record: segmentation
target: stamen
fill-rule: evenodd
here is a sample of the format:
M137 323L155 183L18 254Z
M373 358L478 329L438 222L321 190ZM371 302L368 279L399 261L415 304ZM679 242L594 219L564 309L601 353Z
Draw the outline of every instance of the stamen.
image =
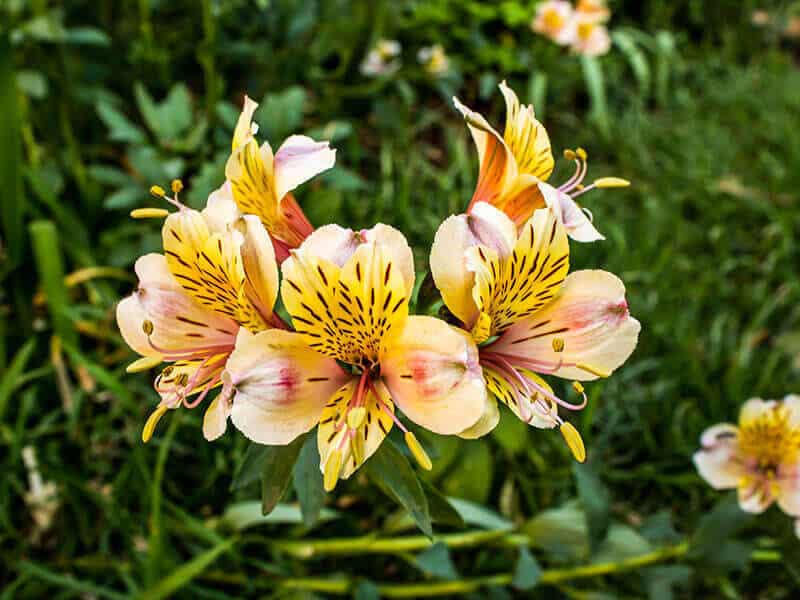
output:
M183 403L184 407L188 409L192 409L199 405L203 401L210 391L216 384L220 382L220 377L221 376L217 375L208 382L202 391L195 400L189 402L187 398L184 398Z
M586 458L586 453L583 441L579 433L571 423L564 421L559 430L562 436L576 461L583 463Z
M323 482L325 491L330 492L334 489L338 481L342 463L342 456L341 451L337 449L330 450L324 469L324 482Z
M157 424L161 418L168 410L168 406L162 403L149 416L142 430L142 440L145 444L150 440Z
M357 406L350 409L347 415L347 422L348 426L352 429L358 429L364 422L366 418L367 410L362 406Z
M407 431L404 436L405 442L418 464L424 469L430 471L432 468L432 463L430 458L418 440L412 432Z
M184 186L181 180L179 179L174 179L171 183L171 188L174 194L176 194L176 198L179 192L183 190Z
M135 209L130 212L130 217L136 219L161 218L167 217L170 213L166 209L156 208L138 208L140 209Z
M144 333L148 336L149 336L153 333L154 327L152 321L148 320L144 320L142 323L142 329Z
M552 347L554 352L559 353L563 352L565 347L565 343L563 338L554 337L552 341Z
M126 368L126 373L136 373L149 370L157 366L163 362L163 358L160 356L151 356L147 357L143 357L136 360L129 364Z
M615 188L626 187L630 186L630 182L622 178L612 177L606 177L595 180L592 185L598 188Z
M368 384L370 390L375 397L382 410L390 417L398 428L405 433L408 433L408 429L402 424L397 416L383 400L378 393L376 388L373 382L369 379Z
M161 187L157 185L153 185L150 189L150 193L154 196L158 198L164 198L166 194L165 190Z
M582 363L578 363L574 366L577 368L587 372L600 378L608 378L611 374L586 364Z

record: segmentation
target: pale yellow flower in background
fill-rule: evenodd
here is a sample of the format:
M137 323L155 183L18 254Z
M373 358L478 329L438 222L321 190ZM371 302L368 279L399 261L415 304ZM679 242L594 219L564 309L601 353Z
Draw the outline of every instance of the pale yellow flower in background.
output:
M468 334L433 317L408 316L408 304L414 281L413 255L402 233L383 224L359 233L330 224L315 231L283 264L282 299L298 332L261 333L236 346L224 375L228 393L232 398L232 421L249 439L266 444L284 444L319 423L317 436L325 487L332 490L339 478L347 478L374 453L394 425L403 431L410 450L424 468L430 468L430 460L415 437L401 422L394 408L399 407L410 420L438 434L456 434L472 426L482 416L487 399L476 348Z
M582 385L576 382L573 387L584 402L578 405L559 399L540 375L547 374L582 381L608 376L628 358L637 344L640 325L629 313L623 284L617 277L604 271L579 271L569 275L569 247L565 227L550 208L539 209L519 230L505 214L489 204L480 201L469 214L449 217L437 230L430 258L432 275L446 306L480 345L479 358L489 390L522 420L537 427L559 427L576 458L583 461L585 454L577 431L558 416L558 406L574 411L583 408L586 399ZM496 405L491 403L478 425L463 433L466 438L484 435L497 424L499 417Z
M419 50L417 54L418 61L422 64L428 74L435 77L442 76L450 70L450 60L441 44L435 44L432 46L424 47Z
M701 437L701 448L694 456L694 462L701 476L715 489L737 489L741 509L753 513L761 513L774 503L778 504L782 511L795 518L800 517L800 396L788 395L782 401L754 399L748 400L741 408L738 425L727 423L718 424L706 430Z
M232 143L232 153L226 165L225 174L231 185L234 200L243 213L256 215L260 218L274 242L277 257L280 262L288 255L288 250L296 247L314 230L291 193L296 187L334 166L335 152L326 141L318 142L307 136L293 135L286 139L274 154L269 143L265 142L259 147L255 137L259 127L251 121L258 104L245 95L244 107L234 132Z
M537 5L536 9L536 13L531 25L533 31L549 38L557 43L565 45L569 43L569 39L565 38L563 34L572 17L574 10L571 2L564 0L548 0Z
M566 28L565 36L569 41L570 49L576 53L591 57L603 56L611 49L611 39L606 26L598 21L598 16L577 11Z
M117 305L117 322L123 337L130 347L143 357L128 368L133 371L149 369L165 361L170 363L156 379L155 386L162 399L158 407L148 420L142 434L144 442L149 440L158 421L168 410L182 406L192 408L200 404L213 388L221 384L221 374L228 357L233 350L240 327L251 332L284 326L273 310L278 291L278 272L272 243L261 221L254 215L240 215L227 184L212 194L203 212L182 207L167 217L162 230L164 254L148 254L138 259L135 267L139 282L137 290ZM207 408L203 434L210 440L224 433L228 407L217 398Z

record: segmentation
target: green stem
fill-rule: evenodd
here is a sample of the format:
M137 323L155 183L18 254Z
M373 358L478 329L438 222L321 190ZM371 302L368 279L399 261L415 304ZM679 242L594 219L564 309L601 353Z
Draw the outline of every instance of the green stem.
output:
M480 545L485 543L496 542L506 546L517 546L528 542L528 537L521 534L512 534L505 530L474 531L441 535L432 540L424 536L408 536L382 539L371 536L365 536L353 538L336 538L320 540L277 540L270 542L270 546L298 558L305 559L322 556L373 554L389 554L425 550L435 543L441 541L451 548L460 548Z

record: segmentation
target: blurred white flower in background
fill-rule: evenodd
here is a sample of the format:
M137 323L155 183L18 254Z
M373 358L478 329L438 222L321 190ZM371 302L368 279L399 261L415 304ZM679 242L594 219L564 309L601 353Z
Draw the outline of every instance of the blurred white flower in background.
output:
M401 62L398 58L402 50L401 44L396 40L384 39L380 39L369 52L361 65L360 69L362 74L369 77L374 77L391 74L395 72L399 69Z
M33 539L37 541L43 533L50 528L60 503L58 499L56 485L52 482L45 482L39 471L35 448L31 446L25 446L22 451L23 462L28 472L29 490L24 496L24 500L30 511L31 517L34 523Z
M436 45L423 47L417 52L417 58L420 63L431 76L441 76L450 70L450 60L441 44L434 44Z

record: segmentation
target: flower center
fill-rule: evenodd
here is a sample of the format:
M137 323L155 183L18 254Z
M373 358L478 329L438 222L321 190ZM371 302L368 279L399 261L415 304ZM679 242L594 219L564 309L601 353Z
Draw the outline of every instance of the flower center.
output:
M756 459L760 468L768 470L773 470L782 463L794 463L800 456L800 427L793 427L790 421L790 413L784 406L776 406L773 410L757 418L742 424L740 428L739 439L740 446L744 454Z
M544 14L543 18L545 26L548 30L554 31L558 31L563 27L564 23L564 19L558 11L554 9L550 9Z

